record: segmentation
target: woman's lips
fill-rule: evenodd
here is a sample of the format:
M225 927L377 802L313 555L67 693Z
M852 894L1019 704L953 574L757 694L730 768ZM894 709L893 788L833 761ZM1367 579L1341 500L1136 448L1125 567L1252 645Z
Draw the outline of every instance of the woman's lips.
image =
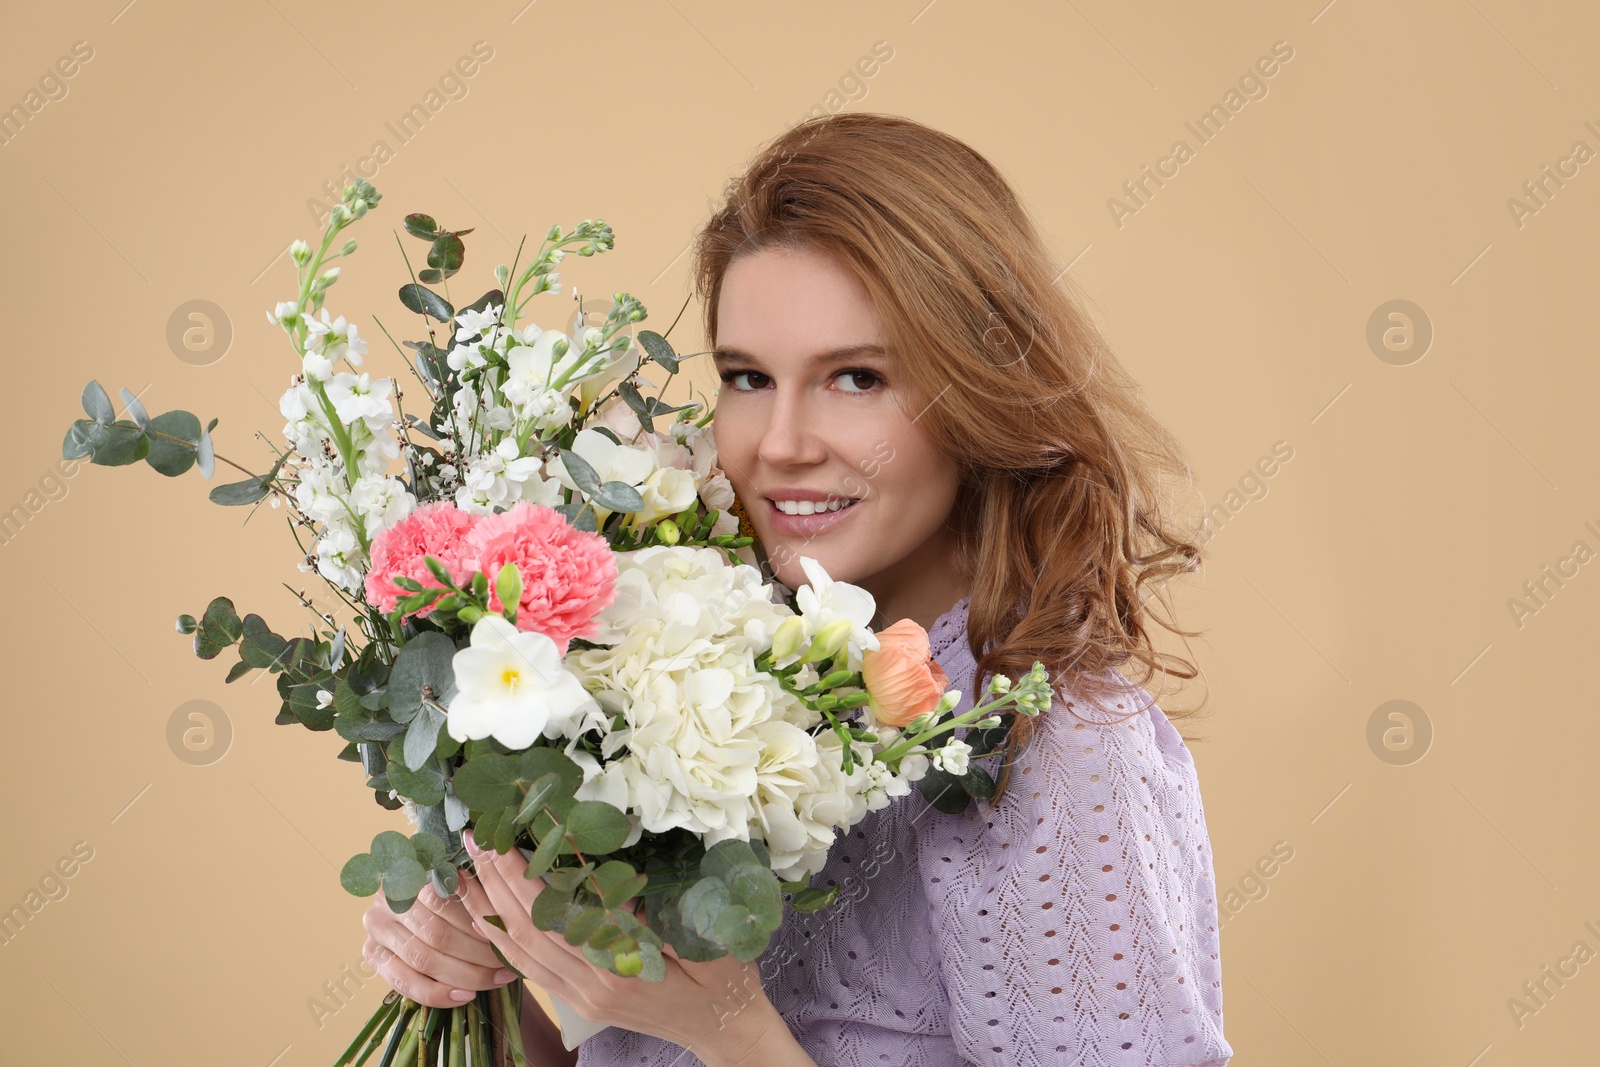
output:
M847 520L862 505L860 500L834 511L814 513L810 515L790 515L780 511L775 503L769 499L767 503L771 522L776 534L787 537L813 537L829 532Z

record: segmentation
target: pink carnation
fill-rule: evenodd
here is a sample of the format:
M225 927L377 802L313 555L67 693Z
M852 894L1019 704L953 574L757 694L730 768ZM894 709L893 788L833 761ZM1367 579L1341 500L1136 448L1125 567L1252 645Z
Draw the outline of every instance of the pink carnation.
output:
M612 548L599 533L578 530L553 508L523 500L501 513L480 517L467 536L464 553L473 569L481 570L490 584L490 610L502 611L493 583L504 563L516 563L522 579L522 592L515 625L521 630L534 630L551 636L564 656L571 638L592 636L597 615L615 598L617 571Z
M448 500L422 504L393 526L381 531L370 547L371 566L364 580L367 600L386 614L394 610L398 599L411 594L393 583L396 576L411 577L425 587L438 587L439 583L427 566L423 556L431 555L438 559L459 586L469 581L474 571L470 558L464 558L466 536L476 523L477 517L461 510ZM433 604L415 614L425 616L433 610Z

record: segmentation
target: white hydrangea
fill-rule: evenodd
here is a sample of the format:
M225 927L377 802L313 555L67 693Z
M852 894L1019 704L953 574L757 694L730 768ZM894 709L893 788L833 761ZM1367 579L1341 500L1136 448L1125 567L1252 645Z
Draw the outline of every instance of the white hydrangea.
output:
M859 820L882 795L884 804L894 783L858 763L849 776L842 774L840 740L834 732L808 733L822 718L753 664L792 609L772 601L756 567L730 566L721 551L706 547L656 546L619 555L616 599L600 614L593 641L603 646L570 652L566 662L608 713L622 712L626 726L603 735L607 798L653 833L680 826L700 835L708 846L728 838L765 840L775 867L796 876L819 868L838 830ZM869 760L872 747L856 741L858 760ZM807 668L798 682L814 681L814 670Z

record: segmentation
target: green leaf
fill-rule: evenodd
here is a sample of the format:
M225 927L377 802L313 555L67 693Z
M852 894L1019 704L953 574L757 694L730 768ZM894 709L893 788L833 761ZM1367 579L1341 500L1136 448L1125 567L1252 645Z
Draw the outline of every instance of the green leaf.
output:
M150 439L137 425L121 420L101 428L98 441L92 456L92 463L109 466L128 465L145 458L150 450Z
M841 889L839 884L826 887L808 887L796 893L793 899L789 904L794 910L806 913L812 913L831 905Z
M70 427L63 441L62 455L64 459L73 459L91 455L97 440L103 437L104 428L94 420L79 419Z
M621 481L613 480L601 484L591 496L595 503L611 511L629 513L641 511L644 506L644 501L635 487Z
M196 463L203 477L209 479L214 476L215 466L215 458L212 439L208 431L203 431L197 443L195 451Z
M360 853L350 858L341 870L340 881L344 889L353 895L364 897L376 894L381 885L381 871L377 863L369 853Z
M741 960L750 961L761 955L770 941L770 932L751 911L739 904L731 904L717 918L715 928L718 939L728 948L730 953Z
M629 899L638 895L648 885L648 877L635 871L633 866L621 860L610 860L600 865L594 873L594 883L598 887L602 906L606 908L618 908Z
M600 489L600 481L598 473L581 455L567 448L560 448L559 452L566 470L573 481L586 496L593 497Z
M631 382L624 380L618 385L618 392L626 404L635 412L644 430L653 433L652 412L635 385Z
M424 807L440 804L444 798L444 770L436 759L431 757L415 770L408 767L397 756L403 754L393 751L395 743L390 741L388 753L388 771L391 787L401 795Z
M436 221L429 215L421 213L412 213L403 217L402 223L407 232L417 237L430 240L437 236L438 228Z
M448 322L454 317L454 310L448 301L431 290L417 283L410 283L400 288L399 297L402 304L410 311L431 316L441 322Z
M730 903L727 884L717 877L704 877L695 882L679 899L678 906L685 926L701 937L715 944L723 944L716 932L717 919Z
M470 758L457 769L452 778L453 788L457 796L474 811L487 813L506 808L517 800L516 784L519 779L519 766L516 758L491 753Z
M963 787L970 796L981 798L988 798L994 795L996 783L990 774L984 767L969 761L967 772L959 778Z
M427 631L408 641L396 656L389 682L390 714L398 722L409 722L421 707L425 693L442 706L448 707L456 692L452 660L457 650L454 639L439 631Z
M511 964L497 944L491 941L490 946L502 965L520 978L526 979L528 977Z
M519 825L524 825L540 814L547 803L558 794L561 788L561 775L555 770L542 775L531 784L515 816L515 822Z
M571 899L569 894L554 890L553 887L540 892L536 897L530 911L530 915L535 925L540 929L553 932L564 932L570 922L584 911L583 907Z
M545 875L558 857L563 840L564 827L558 824L544 836L529 856L524 876L530 880Z
M464 243L456 233L443 233L434 238L427 257L428 266L438 269L447 277L457 272L462 265L464 258Z
M147 462L161 474L171 477L179 476L197 461L197 449L202 433L198 418L187 411L169 411L151 420L152 440Z
M917 784L925 799L939 811L949 814L959 814L965 811L971 799L959 779L945 771L930 765L924 775Z
M569 920L563 933L569 944L576 945L588 940L590 936L607 923L607 912L601 908L585 908Z
M115 417L114 409L104 389L97 380L91 380L83 389L81 399L85 412L100 425L110 425Z
M637 341L645 350L650 359L662 365L670 372L676 373L679 369L679 360L672 346L663 335L651 330L640 330L637 335Z
M592 800L578 800L565 818L569 846L584 853L605 854L619 849L630 832L631 827L624 813L609 803Z
M558 894L570 896L592 871L594 866L591 862L586 862L578 866L553 869L544 876L544 880L548 886L556 890ZM541 893L537 901L545 895Z
M403 745L402 756L407 769L415 771L420 769L425 762L435 754L440 731L445 722L445 716L432 706L424 704L411 723L407 731Z
M226 506L234 506L250 504L265 497L270 491L270 487L287 456L278 457L272 468L266 474L241 481L217 486L209 494L209 498L212 502Z
M281 665L282 658L288 647L288 642L280 636L273 633L261 617L252 613L245 617L242 624L242 641L240 647L241 659L253 667L266 669Z
M447 850L444 840L435 834L423 831L412 835L410 842L418 861L430 869L445 866Z
M209 603L194 634L194 647L196 655L203 659L212 659L223 649L235 643L243 632L242 624L236 613L232 601L225 597L217 597Z
M135 423L143 432L148 433L151 428L150 416L137 396L127 389L122 387L119 392L124 405Z

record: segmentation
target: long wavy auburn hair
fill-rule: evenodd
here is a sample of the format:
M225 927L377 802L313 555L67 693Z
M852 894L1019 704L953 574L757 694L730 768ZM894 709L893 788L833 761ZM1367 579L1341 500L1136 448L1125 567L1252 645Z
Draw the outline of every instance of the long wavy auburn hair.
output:
M772 249L821 251L850 267L869 291L900 369L902 406L960 470L960 485L949 521L959 542L957 565L970 590L967 642L978 665L972 697L980 702L992 674L1018 679L1038 660L1050 670L1054 690L1076 716L1072 698L1127 700L1130 692L1108 671L1136 661L1134 684L1144 687L1156 673L1189 681L1200 673L1191 661L1153 649L1150 622L1186 638L1198 633L1177 628L1163 584L1200 566L1200 546L1168 519L1176 485L1193 489L1192 473L1177 441L1158 423L1086 314L1011 186L980 153L951 136L904 117L875 113L843 113L804 120L771 141L724 191L725 202L695 236L693 275L709 343L716 345L718 299L727 269L741 255ZM992 804L1000 802L1013 766L1033 736L1036 720L1019 714L1010 728ZM1198 714L1197 709L1166 712L1174 720ZM1150 608L1151 597L1166 608L1165 617ZM1126 716L1146 710L1137 698Z

